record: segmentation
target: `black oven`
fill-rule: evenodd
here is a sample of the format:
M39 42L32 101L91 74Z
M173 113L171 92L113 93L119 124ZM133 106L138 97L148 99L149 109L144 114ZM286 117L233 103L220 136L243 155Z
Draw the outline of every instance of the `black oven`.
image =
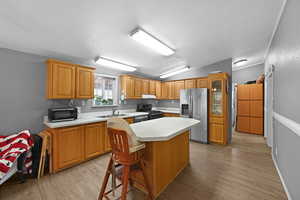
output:
M48 111L48 120L51 122L58 122L65 121L76 120L78 116L78 112L76 107L66 107L64 108L49 108Z

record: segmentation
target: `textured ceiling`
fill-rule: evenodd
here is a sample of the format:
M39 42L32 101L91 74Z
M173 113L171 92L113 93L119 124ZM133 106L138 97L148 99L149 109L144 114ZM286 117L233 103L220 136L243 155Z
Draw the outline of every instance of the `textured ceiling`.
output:
M262 60L275 25L276 19L279 12L282 0L177 0L152 0L148 1L142 0L90 0L86 1L80 0L28 0L24 1L16 0L1 1L0 12L0 47L8 48L48 56L68 56L91 60L100 55L112 58L139 66L139 72L151 75L157 75L183 62L188 64L192 67L199 67L228 58L236 58L247 57L250 61L246 64L252 64ZM128 35L136 26L140 26L172 47L176 49L176 54L169 57L162 56L133 41Z

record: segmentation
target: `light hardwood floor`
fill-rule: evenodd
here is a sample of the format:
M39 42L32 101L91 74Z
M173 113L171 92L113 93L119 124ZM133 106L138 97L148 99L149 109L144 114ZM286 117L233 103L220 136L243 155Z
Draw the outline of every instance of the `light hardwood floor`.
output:
M271 158L269 149L266 145L263 137L249 134L234 133L232 144L227 146L213 145L207 145L191 142L191 151L190 164L160 196L158 200L283 200L287 199ZM30 180L23 184L9 185L0 186L0 200L75 200L79 199L86 200L96 200L109 157L105 155L72 168L63 171L53 175L44 177L38 181L34 180ZM129 194L128 199L133 200L145 199L143 193L134 190Z

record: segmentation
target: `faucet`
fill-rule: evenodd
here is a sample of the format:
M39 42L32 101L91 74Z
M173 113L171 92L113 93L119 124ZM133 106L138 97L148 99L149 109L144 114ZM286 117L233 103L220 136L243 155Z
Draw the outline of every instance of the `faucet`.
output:
M115 113L117 110L117 108L112 108L112 116L116 116L119 114L116 115Z

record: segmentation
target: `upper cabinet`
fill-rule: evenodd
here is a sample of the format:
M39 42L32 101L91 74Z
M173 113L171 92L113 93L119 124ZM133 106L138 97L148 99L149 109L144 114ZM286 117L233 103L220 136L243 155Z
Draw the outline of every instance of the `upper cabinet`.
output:
M121 75L120 77L121 89L121 93L124 95L125 99L129 99L134 98L134 78L130 76L125 75Z
M196 80L194 79L187 79L189 80L185 80L185 89L196 88Z
M208 79L206 77L202 78L196 79L196 87L199 88L208 88Z
M180 90L185 88L185 81L183 80L179 80L181 81L175 81L174 83L175 93L175 97L174 95L175 99L180 99Z
M155 81L156 92L156 96L158 99L161 98L161 88L162 90L161 85L161 81Z
M168 95L167 99L175 99L175 94L174 81L170 81L166 82L167 84Z
M168 83L166 82L162 82L161 85L161 99L168 99L168 91L169 93L168 88Z
M154 95L156 95L156 81L154 80L149 80L149 94Z
M134 97L137 98L141 98L142 94L142 83L143 85L142 79L138 78L135 78L134 81Z
M94 69L78 66L76 70L76 98L83 99L89 99L94 98Z
M78 66L79 65L64 62L50 59L46 61L47 66L46 93L46 97L49 99L75 99L73 98L88 99L93 98L94 94L94 68Z
M142 82L142 94L150 94L149 91L149 80L145 79L143 79Z

